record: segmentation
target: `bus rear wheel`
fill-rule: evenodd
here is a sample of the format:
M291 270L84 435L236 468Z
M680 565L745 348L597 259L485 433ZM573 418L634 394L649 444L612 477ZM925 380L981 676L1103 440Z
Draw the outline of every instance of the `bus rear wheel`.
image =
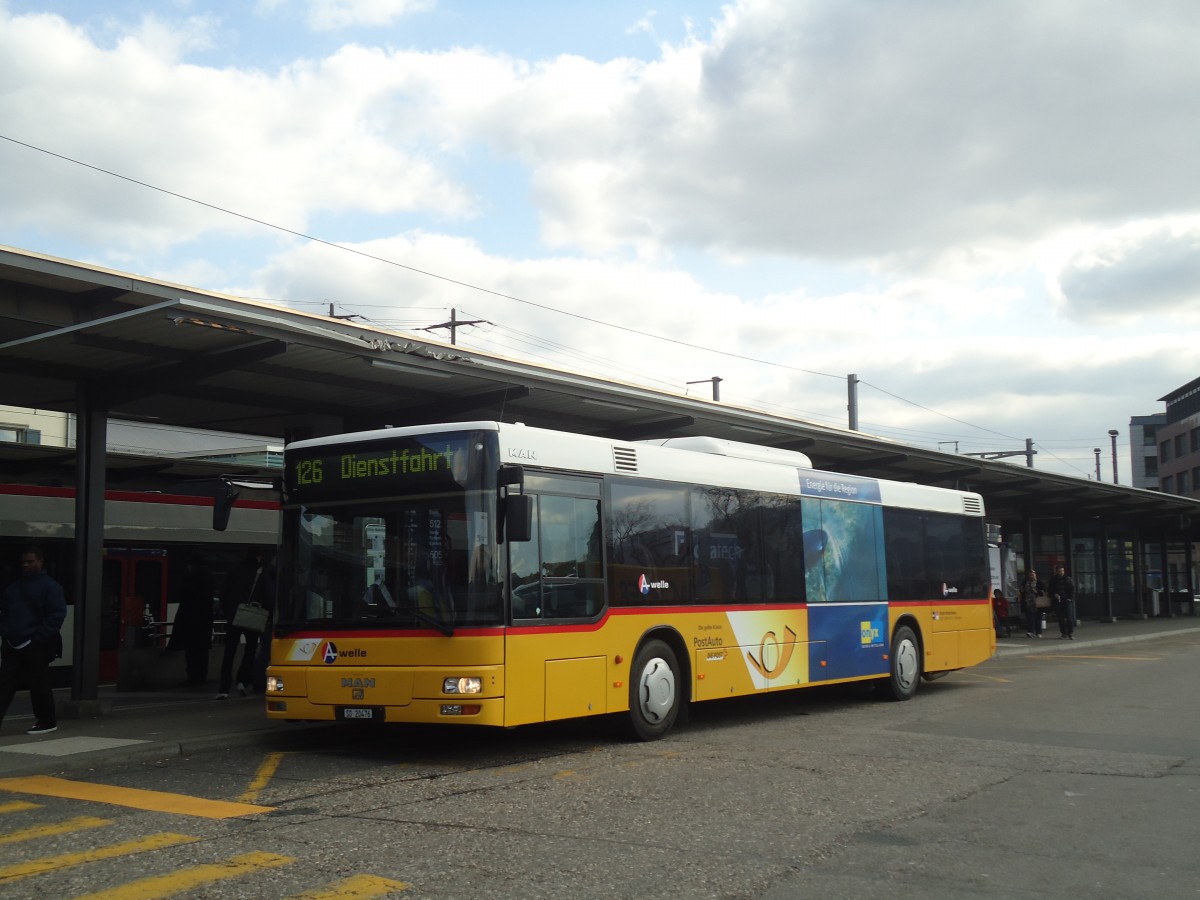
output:
M680 710L679 666L674 652L664 641L652 640L644 644L636 654L631 668L629 689L630 712L629 725L633 738L644 741L657 740L665 735L674 725Z
M912 629L906 625L901 625L896 630L892 639L890 657L890 673L887 679L879 684L884 694L889 700L902 701L910 699L916 692L921 676L921 657L920 646Z

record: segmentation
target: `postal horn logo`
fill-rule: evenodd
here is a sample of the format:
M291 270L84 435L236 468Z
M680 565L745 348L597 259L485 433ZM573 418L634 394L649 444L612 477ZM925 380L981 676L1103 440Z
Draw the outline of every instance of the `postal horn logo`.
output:
M328 665L332 664L336 661L338 654L336 647L332 641L327 641L322 649L322 654L323 662Z
M752 651L747 651L746 655L751 665L767 680L771 680L779 676L787 667L790 662L796 646L797 633L789 627L785 626L785 636L781 642L774 630L767 631L761 640L757 657Z

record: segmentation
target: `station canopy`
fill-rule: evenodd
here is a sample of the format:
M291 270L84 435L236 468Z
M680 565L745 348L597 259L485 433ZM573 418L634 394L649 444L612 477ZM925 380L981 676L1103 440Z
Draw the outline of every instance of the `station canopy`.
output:
M82 390L113 419L262 436L279 441L388 426L479 420L515 422L626 441L701 435L805 452L817 469L979 491L993 521L1057 517L1152 529L1174 538L1190 537L1194 522L1200 525L1200 500L1040 471L1018 462L982 459L915 447L860 432L490 354L355 321L305 313L0 246L0 404L66 413L76 413ZM249 473L255 467L109 453L106 464L109 485L135 481L152 471L160 478ZM0 443L0 476L9 481L64 480L75 465L73 450Z

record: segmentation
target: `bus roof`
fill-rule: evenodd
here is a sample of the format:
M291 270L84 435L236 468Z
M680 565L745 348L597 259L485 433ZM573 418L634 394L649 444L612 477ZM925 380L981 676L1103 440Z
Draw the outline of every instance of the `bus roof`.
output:
M310 439L289 444L287 451L335 447L342 444L393 440L404 437L464 431L497 432L501 462L582 474L613 474L667 481L685 482L790 495L808 495L975 516L984 515L983 499L977 493L814 470L806 454L708 437L671 438L640 443L492 421L470 421L382 429Z

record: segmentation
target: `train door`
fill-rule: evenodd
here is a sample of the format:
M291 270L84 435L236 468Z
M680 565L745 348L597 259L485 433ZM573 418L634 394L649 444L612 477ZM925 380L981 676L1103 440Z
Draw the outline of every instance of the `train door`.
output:
M168 557L166 550L107 548L104 557L101 619L99 675L101 682L115 681L118 673L118 654L121 649L154 646L159 631L151 624L165 622L167 613Z

